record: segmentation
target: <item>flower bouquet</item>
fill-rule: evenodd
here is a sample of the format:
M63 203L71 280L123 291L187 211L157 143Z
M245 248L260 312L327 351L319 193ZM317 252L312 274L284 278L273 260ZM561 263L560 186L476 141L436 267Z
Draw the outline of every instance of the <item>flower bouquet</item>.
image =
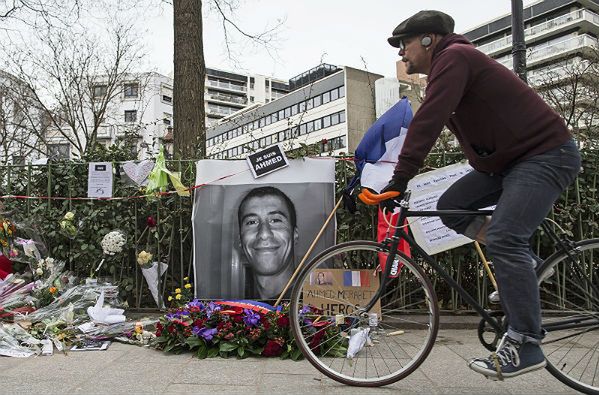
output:
M164 306L164 302L158 291L159 279L166 271L168 269L168 265L162 262L153 261L153 255L150 253L143 250L137 255L137 262L140 266L143 275L146 280L149 289L158 307L163 308Z
M0 218L0 252L9 257L14 257L17 253L13 246L13 242L16 234L17 228L13 222L5 218Z
M124 234L120 230L116 230L108 233L104 236L101 242L101 246L104 254L106 255L113 256L121 252L122 252L123 248L126 243L126 238ZM90 273L90 277L93 278L94 272L98 272L102 266L105 261L105 258L103 258L98 266L95 270Z
M60 222L60 227L62 235L63 234L70 239L74 239L77 235L78 229L74 222L75 217L74 213L69 211L65 214L63 218Z

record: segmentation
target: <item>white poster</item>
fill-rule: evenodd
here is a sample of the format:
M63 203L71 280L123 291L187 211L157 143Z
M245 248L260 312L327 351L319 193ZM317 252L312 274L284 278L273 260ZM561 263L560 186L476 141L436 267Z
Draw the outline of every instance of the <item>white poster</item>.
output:
M204 185L196 190L192 216L194 240L195 295L200 298L251 299L275 300L301 260L334 207L335 159L298 159L290 161L287 167L254 180L246 161L204 160L197 162L196 185ZM335 225L332 221L315 247L313 255L335 243Z
M113 177L113 168L111 162L90 162L88 169L88 191L87 196L91 198L108 198L112 197Z
M459 163L428 172L414 177L409 183L408 187L412 192L410 200L410 209L416 211L436 210L437 202L440 197L453 183L466 174L472 171L472 167L466 163ZM408 219L411 230L417 243L430 255L454 248L472 242L470 238L459 234L445 226L439 217L412 217Z

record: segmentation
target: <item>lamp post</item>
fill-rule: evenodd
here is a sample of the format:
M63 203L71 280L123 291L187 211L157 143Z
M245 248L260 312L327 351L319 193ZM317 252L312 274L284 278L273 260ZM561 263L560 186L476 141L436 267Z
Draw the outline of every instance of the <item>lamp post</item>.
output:
M512 0L512 45L513 67L514 72L527 84L526 61L526 47L524 33L523 6L523 0Z

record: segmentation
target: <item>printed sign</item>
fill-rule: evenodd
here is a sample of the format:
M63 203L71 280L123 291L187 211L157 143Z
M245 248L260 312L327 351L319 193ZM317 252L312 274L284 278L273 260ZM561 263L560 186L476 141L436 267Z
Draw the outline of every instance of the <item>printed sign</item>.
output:
M428 172L420 175L411 180L408 187L412 192L410 203L410 209L414 211L423 211L436 210L437 202L441 196L454 182L472 170L467 163L459 163ZM472 240L446 227L439 217L413 217L408 219L410 224L410 228L418 244L430 255L454 248L472 242Z
M310 284L304 284L303 293L304 303L322 309L324 315L333 316L339 314L351 315L354 311L356 306L364 307L370 301L377 291L379 284L378 272L371 270L324 269L321 271L312 272L310 278L305 281ZM379 299L370 311L376 313L381 319L381 305ZM346 301L346 303L341 303L341 301Z
M287 158L280 144L278 144L265 149L256 153L249 155L246 159L254 177L257 178L286 167L289 165Z
M112 197L113 177L113 168L111 162L93 162L89 163L88 172L88 191L87 196L93 198L108 198Z

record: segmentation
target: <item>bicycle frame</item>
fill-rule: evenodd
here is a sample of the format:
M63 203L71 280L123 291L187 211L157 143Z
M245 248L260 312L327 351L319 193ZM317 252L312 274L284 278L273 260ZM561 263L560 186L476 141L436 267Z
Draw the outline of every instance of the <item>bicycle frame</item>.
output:
M365 308L365 311L369 311L383 294L388 279L389 279L393 261L399 253L397 249L401 239L406 240L411 249L413 250L422 258L451 286L484 320L488 322L497 333L503 333L504 329L500 325L497 320L490 315L464 288L460 286L438 262L421 248L415 240L401 227L396 227L393 236L382 241L382 243L388 245L389 251L386 261L385 269L381 279L381 284L375 295ZM405 219L409 217L436 217L444 215L481 216L493 215L493 210L438 210L416 211L408 210L408 204L410 197L410 192L406 192L405 196L400 205L398 224L404 223ZM549 225L544 221L541 226L558 248L557 253L563 252L567 254L570 259L573 259L571 242L561 240ZM567 324L562 322L561 325Z

